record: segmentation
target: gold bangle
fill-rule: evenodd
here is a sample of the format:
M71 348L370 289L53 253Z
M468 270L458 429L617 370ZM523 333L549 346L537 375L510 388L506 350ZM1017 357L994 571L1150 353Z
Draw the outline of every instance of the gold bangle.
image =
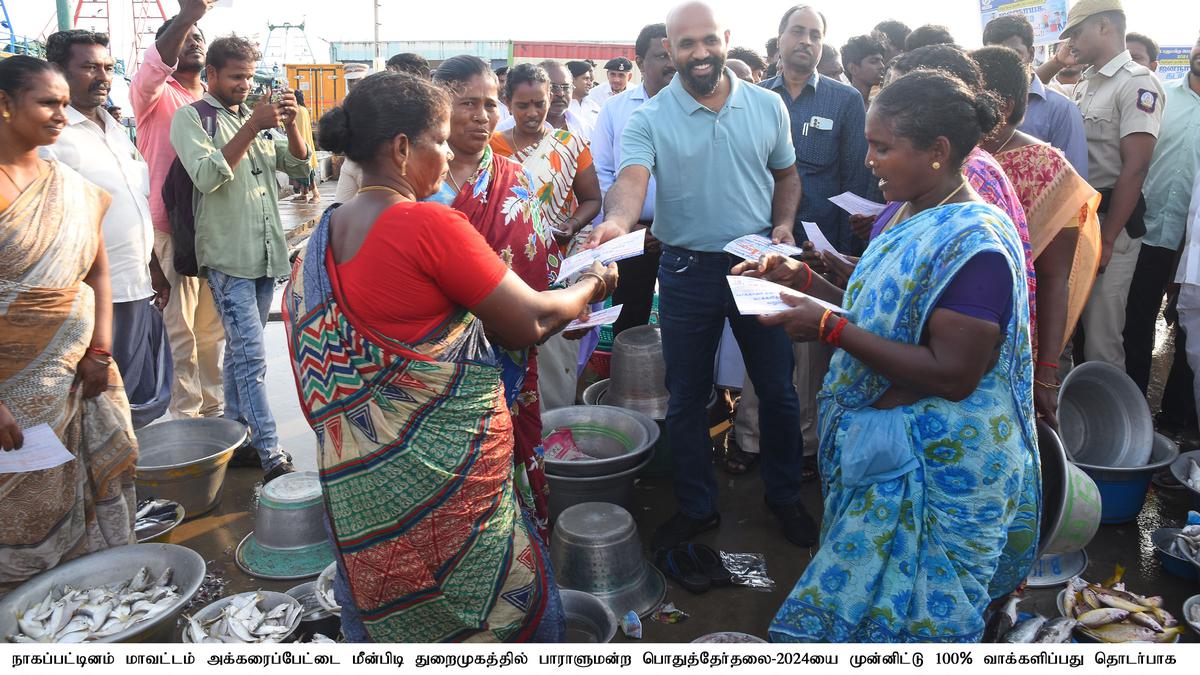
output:
M589 271L584 271L580 276L576 283L580 283L585 277L590 277L594 278L599 282L602 295L598 300L593 300L590 295L587 303L591 304L603 300L607 293L607 285L603 277L596 273Z
M1058 384L1053 384L1040 381L1041 380L1034 379L1035 385L1041 386L1051 390L1059 390L1062 386Z
M823 342L824 338L824 334L827 320L833 313L832 311L827 309L823 314L820 321L818 333L818 340Z

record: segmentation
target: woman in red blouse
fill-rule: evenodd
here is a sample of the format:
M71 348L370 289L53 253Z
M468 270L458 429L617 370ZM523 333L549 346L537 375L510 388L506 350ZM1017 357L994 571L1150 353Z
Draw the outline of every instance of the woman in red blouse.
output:
M351 201L328 209L295 266L285 302L289 341L301 404L318 437L321 475L340 564L337 582L347 639L395 642L470 641L560 641L564 631L563 616L543 543L516 504L513 482L513 430L491 341L514 350L544 341L616 287L616 266L594 266L569 288L538 293L507 268L463 214L441 204L419 201L438 192L448 168L449 103L445 93L427 81L384 72L364 79L342 105L320 121L320 141L323 148L345 154L363 168L363 186Z

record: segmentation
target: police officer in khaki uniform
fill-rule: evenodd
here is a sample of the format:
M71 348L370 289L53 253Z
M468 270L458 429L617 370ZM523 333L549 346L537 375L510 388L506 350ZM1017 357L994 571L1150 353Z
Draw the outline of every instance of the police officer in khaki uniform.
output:
M1103 241L1100 272L1080 321L1085 337L1084 359L1106 361L1124 369L1123 329L1128 292L1139 254L1145 206L1141 191L1158 135L1166 99L1159 81L1148 69L1135 63L1125 45L1126 20L1120 0L1081 0L1069 10L1068 22L1060 38L1068 40L1069 50L1062 50L1038 71L1051 76L1074 62L1090 65L1071 95L1083 114L1088 147L1089 183L1103 195L1100 218Z

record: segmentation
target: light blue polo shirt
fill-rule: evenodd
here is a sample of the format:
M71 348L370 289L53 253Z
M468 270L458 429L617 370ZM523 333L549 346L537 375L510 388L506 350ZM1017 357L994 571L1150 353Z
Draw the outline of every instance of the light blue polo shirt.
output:
M655 215L652 231L655 237L669 245L696 251L719 252L729 242L747 234L769 234L775 181L771 171L789 168L796 163L789 115L780 96L760 87L748 86L726 69L725 76L733 85L724 107L717 113L701 105L682 87L680 75L673 78L669 85L633 113L621 137L621 169L634 165L648 167L656 181Z

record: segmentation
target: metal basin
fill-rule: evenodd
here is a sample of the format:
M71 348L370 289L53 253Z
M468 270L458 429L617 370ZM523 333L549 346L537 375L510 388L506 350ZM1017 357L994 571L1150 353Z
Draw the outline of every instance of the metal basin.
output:
M1042 475L1043 497L1043 511L1038 550L1039 555L1072 553L1082 550L1093 538L1100 524L1102 508L1100 493L1094 481L1079 467L1069 462L1058 435L1047 425L1039 421L1037 425Z
M665 580L660 572L644 559L636 527L631 516L624 508L612 504L595 502L578 504L564 511L558 519L551 537L550 552L558 583L563 588L586 591L600 599L618 617L632 611L645 617L660 603L665 594Z
M566 643L609 643L615 635L618 627L617 619L609 608L599 599L587 592L569 589L560 589L559 591L566 620Z
M236 421L218 418L194 418L167 421L150 425L136 431L139 447L136 481L139 498L160 497L176 501L184 507L187 518L194 518L206 513L216 506L220 499L227 466L235 451L249 440L249 429Z
M1191 581L1195 581L1200 578L1200 571L1189 558L1180 556L1170 552L1170 545L1182 528L1172 528L1164 527L1156 530L1150 535L1157 556L1164 570L1173 575Z
M587 502L606 502L625 507L630 502L637 473L650 462L652 457L646 452L638 465L620 472L604 476L584 477L563 476L547 473L546 477L550 489L549 508L549 517L553 521L569 507Z
M1072 461L1099 467L1136 467L1144 465L1150 459L1153 442L1153 420L1145 397L1124 371L1110 364L1099 362L1088 362L1072 370L1063 382L1059 395L1059 414L1061 434L1066 450Z
M1076 466L1084 470L1095 482L1100 492L1102 507L1101 522L1105 524L1125 523L1135 520L1142 509L1153 475L1176 460L1179 455L1178 445L1163 435L1155 433L1151 456L1148 463L1137 467L1115 467L1093 466L1077 462Z
M299 627L299 631L310 636L316 632L334 639L340 631L340 618L324 608L316 591L319 581L311 581L299 585L287 590L286 594L298 601L304 610Z
M666 387L665 365L660 328L656 325L646 325L625 330L615 338L612 349L611 372L610 404L644 413L653 418L665 418L669 396Z
M240 568L253 576L270 579L296 579L316 576L333 560L333 549L324 525L326 514L319 477L315 471L291 473L276 479L264 486L259 501L254 530L239 545L235 553L235 559Z
M127 581L142 567L146 567L151 577L157 577L168 567L173 569L172 582L177 588L179 596L175 604L166 612L154 619L132 626L128 630L100 639L95 642L171 642L176 619L198 590L206 574L206 563L199 554L185 547L169 544L154 543L129 545L99 551L64 563L29 580L0 599L0 637L18 633L17 613L39 602L51 591L68 585L78 588L90 588Z
M1185 600L1182 607L1183 613L1183 618L1193 631L1200 636L1200 620L1195 620L1191 618L1194 611L1200 608L1200 595L1194 595Z
M1191 495L1192 509L1200 511L1200 491L1190 486L1187 481L1188 473L1190 469L1190 463L1193 461L1200 465L1200 450L1194 450L1179 455L1172 463L1170 467L1173 477L1183 485L1185 490Z
M575 440L581 450L595 459L567 461L545 458L546 474L576 477L597 477L619 473L642 463L653 449L659 438L659 428L649 417L631 410L609 406L571 406L547 411L542 414L543 437L564 429L570 429Z
M300 603L294 598L287 594L278 592L260 590L255 592L263 596L256 604L257 609L265 613L281 604L289 604L301 607ZM217 600L209 604L194 614L192 618L203 624L218 617L225 606L231 603L233 598L243 594L232 595ZM186 622L181 630L182 642L187 643L192 643ZM292 632L282 638L277 642L286 642L295 632L300 623L299 615L292 627Z

